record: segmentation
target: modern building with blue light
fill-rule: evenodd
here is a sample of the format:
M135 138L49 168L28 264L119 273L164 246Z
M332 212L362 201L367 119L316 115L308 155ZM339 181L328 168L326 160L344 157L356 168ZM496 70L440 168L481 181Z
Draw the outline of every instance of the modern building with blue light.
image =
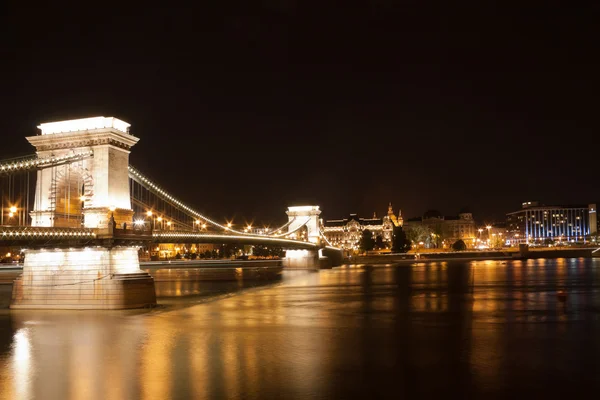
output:
M518 211L507 214L507 239L513 243L543 244L548 238L555 242L583 243L591 241L597 234L597 216L596 204L563 206L547 206L535 201L522 203L522 209Z

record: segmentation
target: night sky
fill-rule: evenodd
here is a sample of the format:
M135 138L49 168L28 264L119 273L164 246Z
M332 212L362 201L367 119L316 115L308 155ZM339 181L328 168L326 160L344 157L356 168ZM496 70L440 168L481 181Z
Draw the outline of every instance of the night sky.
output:
M478 3L370 1L355 7L356 2L271 1L215 2L221 6L171 9L115 6L94 2L95 8L21 8L27 2L7 2L0 17L1 75L0 160L33 152L24 137L37 134L38 123L103 115L122 119L132 124L131 133L141 138L131 153L131 163L181 199L220 221L226 218L283 221L288 205L319 204L327 220L354 212L366 216L385 213L389 201L408 218L433 208L451 216L467 205L479 220L492 222L519 208L522 201L538 200L546 204L600 202L598 111L599 101L598 8L577 9L555 2L526 2L531 8L483 7Z

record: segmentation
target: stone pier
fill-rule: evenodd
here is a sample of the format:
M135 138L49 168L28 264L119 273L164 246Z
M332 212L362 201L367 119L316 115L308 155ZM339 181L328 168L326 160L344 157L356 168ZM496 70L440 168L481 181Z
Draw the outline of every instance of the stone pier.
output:
M14 283L10 308L15 309L120 309L156 306L154 280L149 274L140 270L137 247L93 247L89 248L26 250L23 273Z
M130 124L116 118L99 116L90 118L44 123L38 126L42 134L26 138L36 149L36 153L40 159L81 155L81 161L61 165L48 165L40 169L37 174L34 208L31 213L33 227L76 228L84 227L94 229L103 246L94 247L31 249L26 251L23 273L14 283L11 305L12 309L116 309L135 308L156 305L156 298L153 277L140 270L137 248L133 246L135 240L122 228L123 239L116 239L117 229L132 223L133 210L131 206L128 165L130 150L140 140L129 133ZM148 239L141 237L137 241Z
M317 250L287 250L285 258L282 259L284 268L289 269L298 269L319 270L319 254Z

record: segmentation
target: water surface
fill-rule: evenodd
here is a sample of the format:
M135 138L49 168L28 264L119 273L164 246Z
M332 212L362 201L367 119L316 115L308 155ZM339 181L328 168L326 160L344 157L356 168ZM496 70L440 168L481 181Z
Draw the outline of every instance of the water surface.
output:
M457 396L468 398L577 397L585 393L596 393L600 387L596 373L600 358L600 259L560 259L556 260L441 262L380 266L347 266L315 273L288 271L279 281L268 283L215 283L181 280L157 283L160 306L152 310L116 311L20 311L0 310L0 399L206 399L237 398L252 399L425 398ZM0 304L8 304L8 285L0 285ZM560 302L555 293L562 288L568 292L567 302Z

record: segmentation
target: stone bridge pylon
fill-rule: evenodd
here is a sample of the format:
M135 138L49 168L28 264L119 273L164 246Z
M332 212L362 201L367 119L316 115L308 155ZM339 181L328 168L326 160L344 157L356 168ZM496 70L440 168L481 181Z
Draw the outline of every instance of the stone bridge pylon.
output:
M37 177L34 206L31 214L33 226L44 227L73 227L106 228L112 214L117 225L131 222L133 213L130 199L128 170L130 149L140 140L128 132L130 124L113 117L95 117L82 119L39 124L41 134L26 138L35 147L38 158L57 157L75 154L91 155L74 163L56 166L49 166L38 171Z
M58 158L80 153L82 157L73 163L49 166L38 171L34 206L31 212L33 227L78 227L97 228L98 235L110 235L114 226L132 222L133 213L130 196L128 167L130 149L139 140L128 132L130 124L115 118L97 117L40 124L41 135L26 138L35 148L39 158ZM150 306L156 304L154 281L150 275L140 270L137 246L116 245L108 241L104 245L79 248L50 248L26 250L23 273L14 283L10 308L22 309L118 309Z

